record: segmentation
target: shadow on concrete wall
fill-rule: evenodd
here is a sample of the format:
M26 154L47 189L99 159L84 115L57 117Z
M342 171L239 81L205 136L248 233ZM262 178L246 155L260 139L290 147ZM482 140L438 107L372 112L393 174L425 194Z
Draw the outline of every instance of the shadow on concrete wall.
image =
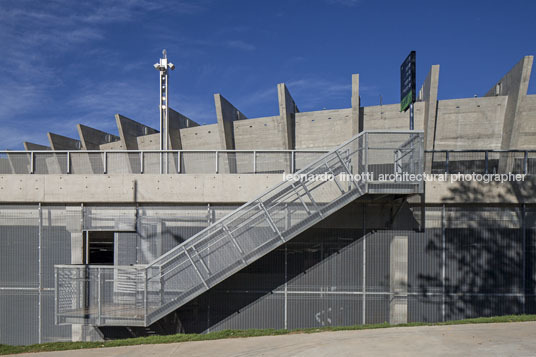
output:
M534 298L526 295L534 294L534 232L528 229L523 229L528 223L523 207L519 205L497 205L493 207L485 207L475 202L484 202L489 198L487 193L468 183L462 183L451 190L450 195L445 201L467 202L465 207L445 207L441 235L428 241L426 250L441 267L445 264L445 272L423 272L418 277L421 301L436 305L441 319L450 320L473 317L528 313L534 312ZM497 195L498 201L506 202L508 197L515 196L521 203L527 192L534 192L534 183L529 181L526 185L508 184L506 191ZM438 287L446 293L438 296Z

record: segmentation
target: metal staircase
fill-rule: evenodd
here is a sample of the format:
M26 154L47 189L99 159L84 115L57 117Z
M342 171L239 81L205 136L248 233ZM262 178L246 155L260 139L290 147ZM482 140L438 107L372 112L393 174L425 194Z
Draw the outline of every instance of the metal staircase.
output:
M414 194L422 192L422 181L410 181L407 174L419 174L423 172L423 133L414 131L392 131L388 132L363 132L310 164L293 176L298 180L285 180L208 227L147 265L129 266L59 265L55 267L56 291L55 315L57 324L86 324L100 326L148 326L160 319L240 270L361 196L369 194Z

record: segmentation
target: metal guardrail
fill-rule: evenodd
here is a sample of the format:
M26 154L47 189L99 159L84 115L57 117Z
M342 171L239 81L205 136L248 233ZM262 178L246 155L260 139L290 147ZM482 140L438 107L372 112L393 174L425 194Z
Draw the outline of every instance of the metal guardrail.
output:
M535 175L536 173L536 150L437 150L433 151L425 151L426 162L432 164L428 167L432 174L455 174L459 173L466 174L501 174L505 173Z
M139 151L125 150L103 151L52 151L0 151L0 174L153 174L201 174L230 173L243 174L295 172L329 151L323 150L190 150L170 151L148 150Z
M147 265L141 266L84 266L62 265L55 267L56 304L55 310L57 323L72 323L102 325L148 326L258 259L357 198L367 193L392 194L412 194L422 192L422 183L396 180L378 182L363 174L371 172L395 175L402 173L418 174L423 172L423 132L364 132L319 158L296 173L297 180L284 181L224 217ZM345 180L350 176L362 175L360 180Z

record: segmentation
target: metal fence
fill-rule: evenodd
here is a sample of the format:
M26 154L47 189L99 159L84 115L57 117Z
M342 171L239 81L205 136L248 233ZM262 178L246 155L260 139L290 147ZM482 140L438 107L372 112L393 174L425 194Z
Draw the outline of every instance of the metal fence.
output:
M499 174L506 173L536 175L536 150L453 150L436 150L425 152L427 162L432 174L444 174L442 173L455 174L457 173L470 174L474 173L479 174Z
M0 151L0 174L140 174L209 174L220 173L243 174L276 173L295 173L314 160L328 152L324 150L222 150L212 151L208 150L194 151L189 150L173 151L133 151Z
M296 173L297 179L285 181L252 200L147 265L143 266L56 266L56 317L58 323L81 323L95 325L106 325L147 326L179 307L289 240L365 193L384 193L410 194L422 192L422 182L410 182L394 178L390 181L378 182L363 174L378 170L384 174L423 173L423 132L363 132ZM345 178L360 176L359 180Z

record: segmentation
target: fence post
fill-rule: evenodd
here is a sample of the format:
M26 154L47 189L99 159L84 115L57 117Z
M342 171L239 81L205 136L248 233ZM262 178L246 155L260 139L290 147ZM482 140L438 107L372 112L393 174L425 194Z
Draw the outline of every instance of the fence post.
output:
M182 155L182 151L178 151L177 156L177 173L181 174L181 167Z
M523 171L523 172L526 176L528 173L528 151L525 151L524 154Z
M107 153L105 150L103 153L103 173L106 174L107 174Z
M67 164L66 168L67 172L66 173L68 174L72 173L69 171L71 171L70 154L69 150L66 155Z
M54 317L54 321L57 326L58 323L58 277L57 267L54 267L54 310L55 312Z
M255 175L256 171L256 151L253 151L253 172Z
M486 149L485 154L485 174L488 174L489 170L488 172L488 166L489 168L488 164L489 160L488 162L488 152Z
M144 152L142 151L140 151L140 174L143 174L144 172Z
M218 174L219 172L219 162L218 158L219 154L219 151L215 151L215 173Z
M31 153L31 161L30 174L34 174L35 170L35 156L33 150Z
M446 160L445 173L448 173L449 171L449 151L446 151Z
M148 279L147 268L145 268L144 271L144 321L146 326L147 326L148 318L148 293L147 295L148 287Z
M98 325L101 325L102 305L102 301L101 296L102 292L101 281L101 269L99 266L98 270L97 279L97 295L98 301L97 299L98 307L98 317L97 322L98 320ZM90 278L89 276L88 281Z

